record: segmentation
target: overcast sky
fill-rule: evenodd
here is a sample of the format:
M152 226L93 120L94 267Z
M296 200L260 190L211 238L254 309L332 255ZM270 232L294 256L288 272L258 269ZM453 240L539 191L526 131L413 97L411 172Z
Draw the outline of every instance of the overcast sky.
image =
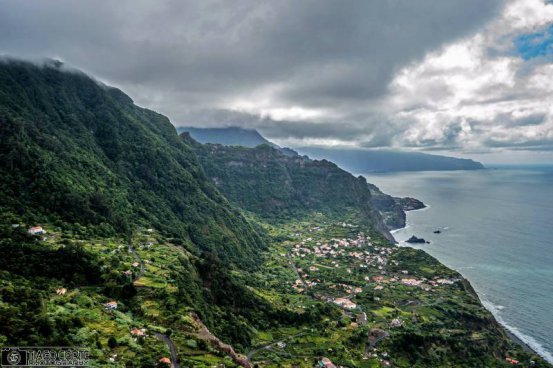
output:
M310 145L328 145L421 150L477 158L486 162L515 161L553 162L553 5L543 0L435 0L285 1L235 0L231 1L51 0L0 0L0 54L30 59L57 58L125 91L138 104L167 114L175 125L215 126L234 125L256 128L277 143L294 147Z

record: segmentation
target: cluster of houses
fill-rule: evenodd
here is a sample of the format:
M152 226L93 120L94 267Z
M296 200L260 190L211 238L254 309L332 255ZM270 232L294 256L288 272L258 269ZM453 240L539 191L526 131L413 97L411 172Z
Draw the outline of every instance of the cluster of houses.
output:
M374 288L374 290L384 290L384 284L396 283L397 282L407 286L419 287L426 291L430 291L434 286L443 285L451 285L461 280L457 278L450 279L438 278L437 277L432 280L427 280L429 279L423 277L419 279L412 277L401 278L393 277L387 278L383 276L373 276L372 280L377 284ZM370 280L369 276L364 279L368 281ZM407 271L402 271L402 273L407 274Z
M357 307L356 303L352 302L350 299L346 298L336 298L333 302L342 308L348 310L353 310L357 308Z
M420 279L412 278L404 278L399 281L403 284L410 286L416 286L421 288L426 291L430 291L434 286L443 285L451 285L461 280L458 278L449 279L439 278L434 278L433 280L429 280L424 277Z
M358 287L354 287L350 285L341 283L337 283L339 284L334 284L329 286L329 288L334 289L339 289L337 288L343 289L346 293L351 294L358 294L362 292L363 290L362 288Z
M359 268L366 269L370 267L374 267L381 271L383 271L388 263L388 256L393 253L394 248L373 246L369 239L359 233L356 239L346 238L348 239L332 239L327 243L317 242L314 247L306 246L306 243L311 242L313 238L308 238L292 248L290 255L299 258L305 258L311 256L318 258L330 259L330 264L336 268L340 267L339 259L347 257L348 260L354 259L360 262ZM352 273L352 269L347 269L348 273ZM391 261L396 264L398 261Z

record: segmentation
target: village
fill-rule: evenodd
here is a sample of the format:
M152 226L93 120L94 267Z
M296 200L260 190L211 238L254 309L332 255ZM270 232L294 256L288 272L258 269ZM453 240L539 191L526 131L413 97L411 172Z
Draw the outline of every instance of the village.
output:
M333 299L334 303L348 310L356 309L357 305L351 301L352 297L366 289L382 290L386 287L394 287L399 284L418 287L427 292L432 291L432 288L441 285L451 285L461 280L457 278L446 279L436 276L432 279L409 277L409 271L391 272L388 267L390 257L398 247L380 246L374 245L369 237L360 232L355 238L331 239L327 242L315 241L311 236L293 246L287 256L294 262L311 265L304 267L297 267L296 270L300 278L296 279L292 286L297 293L304 293L307 288L314 288L318 286L323 286L337 292L344 292L345 296ZM325 280L324 275L329 273L324 271L334 269L344 270L349 275L363 275L363 281L360 285L357 278L351 278L356 281L356 285L341 283L333 283L331 278ZM397 270L400 261L391 259L390 263ZM317 231L321 227L316 227L310 231Z
M292 247L287 255L299 276L291 286L298 293L305 293L316 290L314 297L337 305L343 309L344 315L351 318L350 327L354 329L368 325L367 313L360 304L355 303L356 296L367 290L380 291L386 288L395 288L401 285L415 287L425 292L433 292L432 288L442 285L452 285L461 280L457 278L441 278L437 275L431 279L409 276L409 271L403 269L398 272L399 260L388 260L397 248L390 246L378 246L372 243L370 237L359 232L355 238L331 238L328 242L316 241L312 237L308 237ZM389 332L380 328L371 328L367 336L368 346L362 359L377 359L383 367L391 366L389 353L385 351L379 353L377 347L378 342L389 336ZM402 327L404 323L401 318L390 318L388 325L389 329ZM345 272L353 283L333 282L341 270L341 280ZM330 359L325 357L319 361L321 367L337 367ZM310 233L320 231L320 227L311 228ZM388 264L393 265L396 272L389 270ZM296 262L303 265L310 264L309 266L300 267L296 266ZM373 301L380 302L380 297L374 296ZM330 273L323 270L333 270ZM361 277L363 282L359 283Z
M364 348L357 353L360 360L366 362L367 366L391 366L388 348L381 346L394 330L416 323L416 313L412 313L412 309L423 306L424 294L431 294L444 291L444 287L450 287L461 281L460 277L436 274L431 275L413 269L411 265L402 265L403 249L388 243L379 238L374 239L351 224L341 222L339 223L318 224L293 233L293 237L280 248L279 256L282 264L291 269L295 278L287 283L292 292L298 295L300 306L306 308L309 303L304 298L321 301L338 307L342 312L342 321L328 322L346 335L362 333L365 337ZM318 360L321 367L340 367L329 355ZM289 352L297 351L292 343L286 347ZM336 352L336 348L329 348L328 353Z

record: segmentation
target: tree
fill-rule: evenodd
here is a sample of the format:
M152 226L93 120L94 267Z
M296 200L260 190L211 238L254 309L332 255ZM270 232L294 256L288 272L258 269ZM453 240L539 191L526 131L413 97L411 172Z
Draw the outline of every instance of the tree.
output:
M112 349L118 346L118 343L116 339L114 338L116 337L110 336L110 338L108 340L108 346Z

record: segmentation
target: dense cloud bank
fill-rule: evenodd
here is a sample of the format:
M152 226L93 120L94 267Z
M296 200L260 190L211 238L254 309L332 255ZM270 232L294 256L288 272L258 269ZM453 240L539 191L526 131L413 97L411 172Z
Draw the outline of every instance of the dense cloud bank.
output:
M396 147L464 152L485 152L506 149L544 151L553 150L553 115L550 101L553 73L548 28L553 22L553 5L537 0L486 1L470 0L434 1L348 1L344 2L294 1L166 1L156 2L128 0L113 2L59 0L55 2L3 0L0 15L0 53L23 58L56 57L128 92L138 103L165 113L178 125L238 125L260 129L267 136L284 145L337 145L367 147Z

